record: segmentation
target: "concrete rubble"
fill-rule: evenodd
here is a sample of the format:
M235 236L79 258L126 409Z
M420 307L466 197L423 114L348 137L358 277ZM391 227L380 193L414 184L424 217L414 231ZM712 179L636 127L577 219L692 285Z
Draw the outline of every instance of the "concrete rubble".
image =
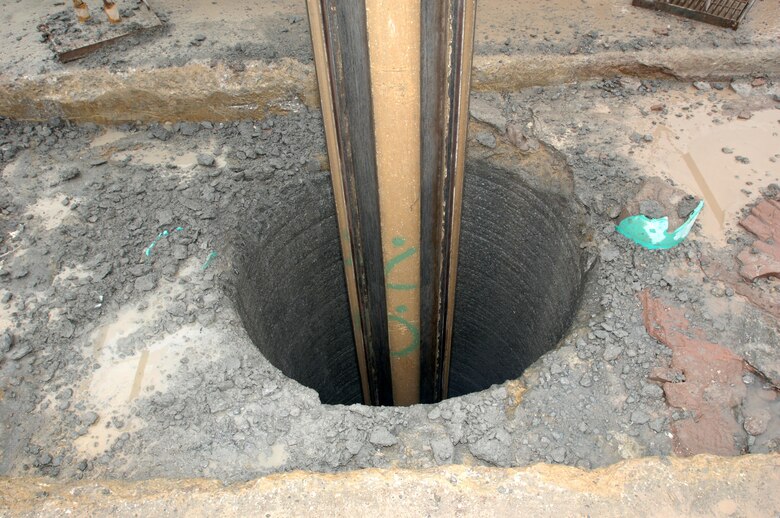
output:
M589 0L584 18L605 30L554 22L568 3L554 6L539 30L501 19L503 3L486 1L478 31L493 33L478 44L469 134L469 160L486 162L542 191L565 194L580 206L587 224L580 244L589 270L576 317L564 339L516 379L435 405L401 408L323 405L316 392L285 376L262 356L241 325L233 297L236 249L247 236L267 231L273 209L305 192L328 192L330 179L301 4L282 2L262 16L263 36L250 45L245 24L213 34L185 17L158 34L159 48L131 39L68 68L53 62L33 31L5 35L10 46L0 66L0 423L0 509L10 514L197 513L297 512L345 513L371 499L378 515L411 501L423 515L469 511L589 514L763 515L779 509L777 456L780 449L780 289L776 228L780 187L778 25L775 6L760 2L744 30L731 33L647 12L638 23L611 0ZM660 251L643 250L614 231L624 216L642 213L681 222L701 198L707 205L690 235L676 248ZM182 16L187 6L177 0L161 17ZM616 20L629 24L617 35L607 30ZM12 10L12 20L38 15Z
M320 405L315 393L286 378L262 358L241 328L224 285L231 283L231 248L248 223L262 229L264 209L299 189L328 189L319 113L300 104L296 110L258 122L183 124L128 124L111 129L52 120L45 124L3 123L3 310L6 357L3 368L4 472L70 478L207 476L232 481L289 469L340 471L366 467L431 467L445 462L519 467L541 461L588 467L604 466L626 458L673 453L676 433L692 416L690 410L669 410L668 396L650 376L659 369L681 370L674 345L648 335L639 293L672 300L704 328L709 342L730 349L757 371L739 373L740 383L777 393L777 320L731 286L776 301L778 289L770 277L748 285L739 276L735 255L752 238L736 229L727 248L715 248L697 231L676 248L662 253L640 249L614 232L615 217L641 190L647 167L632 161L649 143L633 143L624 127L593 117L605 106L635 127L675 115L641 110L659 101L705 118L711 105L738 111L740 103L771 110L775 101L760 90L744 100L727 91L711 91L707 106L682 83L652 81L626 87L597 82L565 87L527 89L508 96L487 95L482 98L541 144L536 152L520 151L507 136L475 121L472 135L492 131L497 147L472 143L471 158L491 161L545 188L563 189L572 184L580 202L588 209L591 236L582 244L596 253L578 318L565 340L516 381L432 407L376 408ZM732 428L766 429L759 437L740 431L728 451L776 451L777 406L770 401L736 417ZM734 285L701 275L703 257L718 257L721 267L733 262ZM766 427L760 424L763 409L771 414ZM213 250L217 257L203 268Z

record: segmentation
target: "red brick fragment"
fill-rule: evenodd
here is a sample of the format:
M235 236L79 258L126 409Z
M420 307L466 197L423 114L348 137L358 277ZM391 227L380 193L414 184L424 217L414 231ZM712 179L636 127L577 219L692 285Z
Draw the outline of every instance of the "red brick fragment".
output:
M771 276L780 277L780 201L774 200L764 200L754 207L748 216L741 221L740 225L759 238L750 247L746 248L739 253L737 258L741 264L740 273L745 279L752 281L757 278Z
M639 295L643 305L645 327L651 336L668 346L673 351L670 369L682 372L685 381L661 383L669 405L690 412L692 417L675 421L672 426L674 452L682 456L709 453L723 455L739 455L745 432L735 419L733 409L741 404L747 392L741 378L747 367L743 359L725 347L707 341L700 330L693 329L681 308L666 305L659 299L652 297L646 289ZM655 376L664 377L658 371L654 371Z

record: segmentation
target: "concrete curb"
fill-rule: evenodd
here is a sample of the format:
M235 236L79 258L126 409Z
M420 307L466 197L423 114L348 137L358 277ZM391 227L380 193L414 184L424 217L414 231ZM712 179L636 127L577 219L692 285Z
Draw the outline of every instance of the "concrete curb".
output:
M0 508L5 516L47 516L68 514L74 516L132 515L137 516L185 515L190 516L358 516L395 517L401 508L407 516L511 516L521 514L535 516L728 516L768 516L780 510L780 454L735 457L649 458L628 460L609 467L590 471L559 465L543 464L517 469L452 466L420 471L371 469L330 475L298 472L270 476L252 481L226 486L217 481L199 479L131 481L91 481L64 483L30 478L0 479Z
M646 78L675 78L681 80L693 80L728 81L735 77L763 74L774 76L780 73L780 46L770 46L763 48L704 49L679 48L628 53L620 52L605 52L564 56L544 54L537 55L483 56L475 59L474 73L474 89L484 91L511 91L526 87L566 83L619 75Z
M133 69L117 72L102 68L70 71L38 76L27 76L15 79L0 79L0 115L21 120L44 120L56 116L82 122L113 123L138 120L149 121L205 120L220 121L259 118L269 112L291 110L299 101L309 106L318 106L313 64L288 59L269 62L249 62L240 71L223 64L211 65L200 63L161 69ZM622 75L643 78L673 77L682 80L723 80L755 74L780 75L780 46L703 49L677 48L665 51L603 52L587 55L516 54L474 57L474 91L511 91L530 86L540 86Z

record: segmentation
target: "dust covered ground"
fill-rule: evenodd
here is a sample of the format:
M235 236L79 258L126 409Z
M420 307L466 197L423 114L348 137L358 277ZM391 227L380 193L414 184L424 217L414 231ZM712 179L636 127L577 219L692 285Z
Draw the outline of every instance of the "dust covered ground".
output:
M147 68L179 67L193 62L226 63L239 70L245 62L253 60L271 61L286 57L307 63L312 60L305 2L297 0L279 0L214 2L210 0L147 0L165 26L159 29L135 35L99 50L85 59L69 65L59 64L36 26L55 17L73 19L68 5L27 0L0 0L0 19L4 23L0 41L6 50L0 57L0 71L9 78L62 71L106 67L117 71ZM528 3L499 0L480 0L477 15L475 50L478 55L545 54L568 56L576 54L588 55L609 52L627 53L645 50L664 52L676 47L732 50L776 45L780 30L780 6L772 0L758 0L738 30L734 31L633 7L630 0L550 0ZM133 24L144 6L137 1L123 0L118 2L124 23ZM94 0L89 4L93 24L107 25L99 3Z
M470 158L499 162L519 156L519 170L546 153L562 157L576 197L587 211L589 231L582 242L593 263L577 319L560 345L515 379L482 392L429 405L400 408L321 405L315 392L285 377L262 357L242 328L229 294L236 279L231 260L242 236L263 230L266 216L302 189L330 189L320 113L299 104L265 120L234 123L127 124L111 128L56 120L41 125L2 120L0 196L0 347L0 474L79 478L211 477L231 481L287 470L341 471L367 467L419 468L451 463L523 467L540 461L593 468L640 456L688 455L702 448L727 456L780 449L780 337L780 282L772 276L749 282L738 275L737 255L757 239L737 225L747 207L778 195L780 179L780 92L770 78L747 78L727 85L615 79L473 97ZM613 231L622 212L640 210L681 221L692 208L689 194L708 204L690 236L678 247L665 251L644 250ZM690 160L719 182L697 182Z

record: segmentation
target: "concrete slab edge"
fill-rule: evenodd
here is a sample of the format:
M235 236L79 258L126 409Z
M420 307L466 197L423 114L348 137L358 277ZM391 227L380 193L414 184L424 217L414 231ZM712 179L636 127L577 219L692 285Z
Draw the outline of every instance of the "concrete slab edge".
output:
M270 112L294 110L302 105L319 106L312 64L289 59L283 59L271 62L251 62L238 69L223 64L194 63L179 67L152 69L141 68L115 72L105 68L83 69L43 75L0 79L0 115L21 120L44 120L57 116L80 122L117 123L127 121L158 121L201 120L222 121L259 118ZM723 49L702 49L676 48L665 51L613 52L568 55L530 54L475 56L473 87L475 91L510 91L531 86L544 86L620 75L644 78L676 78L682 80L722 80L758 74L780 76L780 46Z
M521 514L535 516L625 516L630 515L659 516L772 516L780 510L780 454L735 457L647 458L629 460L604 468L587 471L567 466L542 464L524 468L487 468L455 465L425 470L374 469L332 474L293 472L226 486L215 480L193 479L171 480L61 482L37 478L0 478L0 511L5 516L46 516L67 514L73 516L133 515L150 516L182 515L193 516L295 516L310 515L347 516L351 515L394 516L402 509L406 516L466 515L501 516Z

